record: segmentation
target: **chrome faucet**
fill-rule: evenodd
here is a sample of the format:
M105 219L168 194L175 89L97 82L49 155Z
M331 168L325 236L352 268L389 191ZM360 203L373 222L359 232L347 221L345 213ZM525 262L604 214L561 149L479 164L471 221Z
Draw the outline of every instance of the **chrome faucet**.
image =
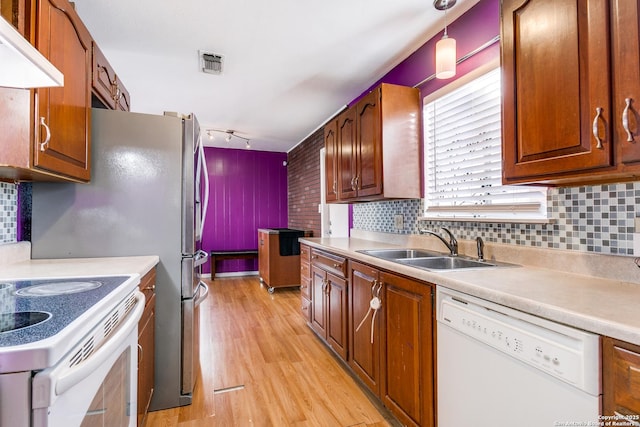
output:
M480 261L484 261L484 251L483 253L484 244L483 239L479 236L477 236L476 239L477 246L478 260Z
M449 250L451 256L458 256L458 243L451 231L444 227L441 229L448 234L449 238L449 243L439 234L430 230L423 229L418 231L422 234L429 234L433 235L441 240Z

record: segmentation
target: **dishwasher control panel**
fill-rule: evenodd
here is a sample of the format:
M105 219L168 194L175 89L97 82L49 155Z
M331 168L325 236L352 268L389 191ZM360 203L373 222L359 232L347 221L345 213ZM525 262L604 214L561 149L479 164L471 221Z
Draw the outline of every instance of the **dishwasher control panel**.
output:
M546 320L500 305L454 291L446 290L438 292L437 319L440 323L454 329L467 336L547 373L561 380L593 394L599 394L599 340L597 335Z

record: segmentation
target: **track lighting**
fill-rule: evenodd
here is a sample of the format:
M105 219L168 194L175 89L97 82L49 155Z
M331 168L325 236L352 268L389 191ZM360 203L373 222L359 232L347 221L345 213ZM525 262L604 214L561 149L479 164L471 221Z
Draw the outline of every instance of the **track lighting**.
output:
M250 143L250 139L242 137L236 134L234 130L207 129L206 133L210 140L213 140L215 133L225 134L224 139L228 144L235 138L245 141L245 148L250 149L251 147Z

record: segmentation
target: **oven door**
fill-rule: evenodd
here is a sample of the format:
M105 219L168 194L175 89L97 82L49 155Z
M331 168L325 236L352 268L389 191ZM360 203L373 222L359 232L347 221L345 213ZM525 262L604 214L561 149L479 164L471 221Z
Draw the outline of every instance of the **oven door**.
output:
M91 332L88 340L83 339L81 346L73 350L57 365L37 373L33 378L32 387L33 427L79 427L90 426L135 427L137 423L137 410L136 403L137 391L138 335L138 322L144 309L144 295L136 291L135 304L115 330L108 335L86 359L78 363L76 361L95 339ZM101 323L97 329L103 329L105 324Z

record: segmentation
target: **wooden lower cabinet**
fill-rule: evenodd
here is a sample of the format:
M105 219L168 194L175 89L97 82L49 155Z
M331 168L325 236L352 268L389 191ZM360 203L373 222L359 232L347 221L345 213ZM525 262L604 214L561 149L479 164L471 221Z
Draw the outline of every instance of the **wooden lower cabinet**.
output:
M350 261L349 329L350 337L349 365L355 374L405 426L434 426L435 421L434 376L434 320L433 297L434 289L432 285L383 271L361 263ZM381 306L372 322L373 310L367 315L373 297L380 298Z
M434 314L433 299L434 289L433 285L381 271L379 280L384 284L383 293L384 327L384 353L382 357L384 363L381 380L381 398L383 402L403 424L410 426L434 426L434 395L435 391L434 372Z
M301 311L307 323L311 324L311 279L310 256L310 247L301 243L300 248L300 279L301 307Z
M327 343L343 360L347 361L347 328L348 288L346 279L326 271L320 267L313 264L311 268L312 278L311 284L312 292L311 301L312 307L311 326L319 336L323 338Z
M155 365L154 361L155 343L155 295L156 273L154 268L141 279L140 286L140 290L145 294L145 308L138 327L138 343L139 347L138 360L138 371L137 412L138 426L144 426L150 402L153 395L154 387L154 377Z
M619 415L635 422L623 425L640 425L640 346L635 345L605 337L603 341L602 361L603 371L603 416L612 416ZM617 422L627 422L622 417Z
M435 427L435 389L434 366L435 340L434 285L381 270L365 264L311 248L311 327L346 361L349 368L361 381L404 426ZM338 273L345 265L340 260L348 262L348 281ZM379 298L381 304L379 309L369 311L373 297ZM376 315L372 321L374 311Z
M379 280L379 270L357 262L351 261L349 271L350 292L349 297L349 365L353 371L374 394L380 396L380 387L382 360L382 342L381 325L383 321L383 309L378 310L373 320L373 310L370 311L370 302L374 296L382 297L382 284Z

